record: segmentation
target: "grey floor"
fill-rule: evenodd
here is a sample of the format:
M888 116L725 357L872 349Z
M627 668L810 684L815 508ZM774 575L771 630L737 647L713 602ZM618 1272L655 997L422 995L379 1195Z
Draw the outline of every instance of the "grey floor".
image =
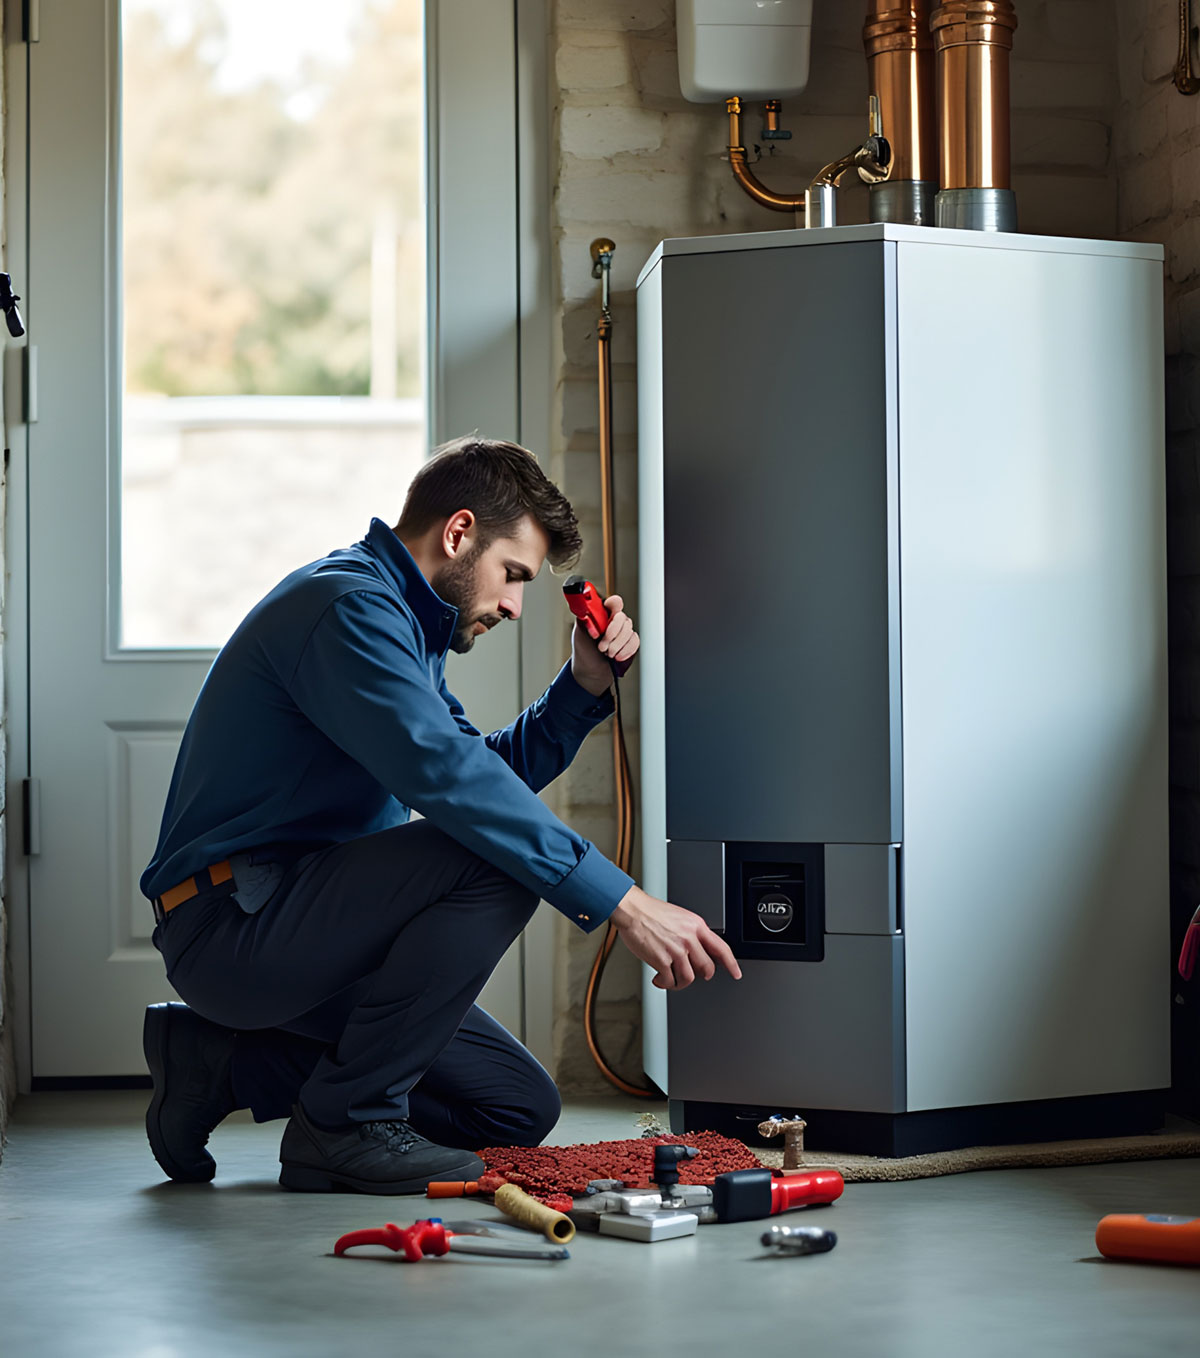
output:
M238 1115L213 1138L220 1171L213 1186L177 1186L163 1181L143 1139L144 1094L38 1094L19 1100L0 1170L0 1354L61 1357L194 1358L204 1355L471 1355L699 1353L759 1358L779 1351L869 1358L938 1358L942 1355L1162 1355L1200 1352L1200 1271L1104 1262L1095 1253L1092 1232L1107 1211L1200 1213L1200 1161L1149 1162L1069 1169L989 1172L907 1183L856 1185L815 1219L837 1230L840 1243L830 1255L787 1259L763 1255L757 1223L704 1227L696 1237L650 1245L593 1236L576 1238L570 1261L557 1264L454 1258L407 1264L397 1258L333 1258L330 1247L342 1231L428 1215L424 1200L289 1194L276 1185L279 1124L257 1127ZM634 1135L638 1106L615 1098L574 1104L551 1139L558 1143Z

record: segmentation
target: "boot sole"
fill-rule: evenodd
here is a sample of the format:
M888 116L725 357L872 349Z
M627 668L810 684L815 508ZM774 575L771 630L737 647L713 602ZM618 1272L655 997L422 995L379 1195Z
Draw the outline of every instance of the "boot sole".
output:
M423 1194L429 1183L444 1180L463 1180L475 1178L482 1172L478 1158L474 1157L458 1166L450 1166L434 1175L428 1175L412 1179L384 1182L364 1180L334 1172L286 1163L282 1163L279 1181L282 1186L293 1191L321 1193L358 1193L376 1195L392 1195Z
M146 1114L146 1131L154 1158L170 1179L180 1182L201 1183L212 1181L216 1172L216 1163L207 1151L203 1152L205 1162L188 1166L179 1163L169 1152L160 1124L162 1106L167 1094L166 1081L167 1049L169 1038L170 1009L147 1008L143 1029L143 1051L154 1083L154 1093Z

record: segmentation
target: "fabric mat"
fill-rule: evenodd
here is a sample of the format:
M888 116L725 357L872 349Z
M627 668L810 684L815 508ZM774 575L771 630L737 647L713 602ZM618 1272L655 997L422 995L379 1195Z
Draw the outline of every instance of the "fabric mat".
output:
M896 1181L1002 1168L1055 1167L1119 1161L1200 1156L1200 1128L1188 1123L1185 1128L1151 1135L1009 1145L981 1146L894 1159L808 1150L803 1153L803 1168L831 1168L839 1171L847 1182ZM750 1148L764 1165L775 1169L782 1166L783 1149Z

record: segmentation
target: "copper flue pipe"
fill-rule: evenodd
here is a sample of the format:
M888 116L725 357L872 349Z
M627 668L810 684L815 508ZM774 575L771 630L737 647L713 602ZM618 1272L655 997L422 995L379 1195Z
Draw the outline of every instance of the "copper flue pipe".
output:
M935 46L939 124L940 185L942 190L1011 188L1009 61L1017 20L1011 0L940 0L932 13L931 26Z
M731 167L735 178L748 195L762 206L780 211L796 212L804 210L805 198L804 192L794 195L777 194L761 183L749 168L747 154L741 139L741 99L736 95L726 100L729 123L729 136L728 151Z
M889 181L936 181L938 177L934 103L933 41L930 29L930 0L870 0L863 36L868 63L869 92L879 96L883 129L893 151Z

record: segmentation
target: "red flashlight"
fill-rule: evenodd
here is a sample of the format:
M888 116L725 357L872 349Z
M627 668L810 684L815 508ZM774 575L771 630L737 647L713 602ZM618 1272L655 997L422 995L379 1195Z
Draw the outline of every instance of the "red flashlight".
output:
M765 1168L737 1171L716 1175L713 1186L713 1206L718 1222L731 1222L760 1219L799 1207L831 1204L840 1197L844 1189L842 1174L832 1170L814 1170L780 1177Z
M609 624L611 617L594 585L582 576L573 575L563 584L563 593L569 608L575 617L583 621L592 639L598 641L603 635ZM632 661L613 662L618 677L626 673Z

